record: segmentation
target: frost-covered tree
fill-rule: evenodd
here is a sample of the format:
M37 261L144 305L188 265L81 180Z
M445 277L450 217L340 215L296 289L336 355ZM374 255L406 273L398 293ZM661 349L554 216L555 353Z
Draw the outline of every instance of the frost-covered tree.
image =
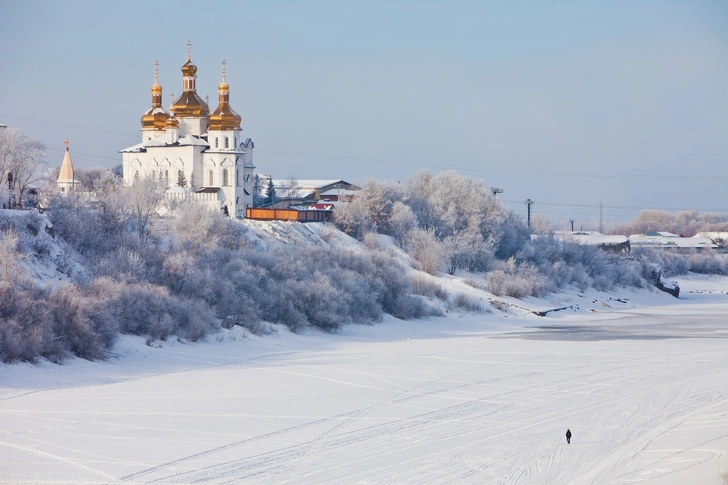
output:
M405 244L408 249L408 252L419 265L423 272L433 275L437 275L443 262L445 254L442 243L437 240L434 229L425 230L417 228L412 230L407 234Z
M0 230L0 284L5 284L14 287L18 285L23 278L23 273L21 269L20 262L23 256L18 250L18 235L15 229L11 228Z
M125 190L129 199L135 224L139 238L142 244L146 243L151 233L154 224L157 218L157 211L161 206L164 199L164 187L155 179L151 177L145 177L138 180L132 185Z
M411 208L407 205L400 201L396 201L392 206L391 214L389 220L389 226L390 234L399 245L400 247L404 247L404 241L407 233L417 227L418 223L417 218Z
M286 180L282 182L281 190L281 194L277 195L280 197L289 198L296 197L298 194L298 188L299 184L298 179L294 174L288 176Z
M44 161L45 155L45 147L40 141L28 138L18 130L8 128L0 130L0 183L4 184L14 196L14 200L6 202L21 208L26 204L26 195L29 187L43 178L40 168Z

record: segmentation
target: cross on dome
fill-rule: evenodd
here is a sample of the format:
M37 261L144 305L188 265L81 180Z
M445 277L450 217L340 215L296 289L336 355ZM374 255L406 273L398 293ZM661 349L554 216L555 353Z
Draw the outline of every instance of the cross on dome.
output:
M158 59L155 59L154 66L155 64L155 83L158 83L158 70L159 64Z
M188 60L192 59L191 58L191 49L192 43L190 39L189 38L187 42L187 46Z
M222 80L225 81L226 71L226 63L227 65L225 58L223 58L221 62L222 70Z

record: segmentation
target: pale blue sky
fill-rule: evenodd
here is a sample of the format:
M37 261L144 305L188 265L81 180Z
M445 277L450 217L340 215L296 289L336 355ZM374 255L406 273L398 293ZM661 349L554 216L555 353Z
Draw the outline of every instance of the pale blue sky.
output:
M534 212L555 219L594 220L602 200L606 220L634 217L639 208L694 209L728 213L728 0L523 1L348 1L172 2L52 2L4 0L0 9L0 121L48 144L48 165L60 165L65 137L69 139L75 165L111 167L120 163L119 149L139 142L140 115L149 106L154 58L158 58L165 107L171 92L179 93L188 37L193 41L192 57L198 68L198 92L216 107L221 58L226 57L232 107L242 115L244 134L255 141L257 171L279 178L341 178L358 184L371 177L402 182L419 167L436 172L450 168L504 189L501 199L524 215L526 197L535 200Z

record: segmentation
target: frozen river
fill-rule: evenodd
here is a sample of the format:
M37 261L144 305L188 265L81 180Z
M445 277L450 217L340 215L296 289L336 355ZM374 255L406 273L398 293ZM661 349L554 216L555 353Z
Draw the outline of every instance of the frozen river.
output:
M460 316L406 323L391 320L373 327L349 327L338 335L280 333L268 337L190 345L166 343L158 349L145 346L142 339L124 338L117 347L119 356L107 362L0 366L0 483L240 483L263 484L425 483L482 484L718 484L728 465L728 297L715 295L668 305L518 320L495 314ZM574 433L570 445L563 436L568 427Z

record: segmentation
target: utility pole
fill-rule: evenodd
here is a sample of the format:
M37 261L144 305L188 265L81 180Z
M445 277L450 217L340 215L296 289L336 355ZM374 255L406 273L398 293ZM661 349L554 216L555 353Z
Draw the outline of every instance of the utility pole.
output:
M599 233L603 233L603 205L601 200L599 205L600 211Z
M527 206L527 226L530 230L531 224L531 207L535 202L531 199L530 198L525 201L525 203Z
M14 192L13 173L8 171L7 178L9 194L8 209L13 209L14 201Z
M569 221L571 225L571 232L574 232L574 224L575 220L573 219L569 219Z

